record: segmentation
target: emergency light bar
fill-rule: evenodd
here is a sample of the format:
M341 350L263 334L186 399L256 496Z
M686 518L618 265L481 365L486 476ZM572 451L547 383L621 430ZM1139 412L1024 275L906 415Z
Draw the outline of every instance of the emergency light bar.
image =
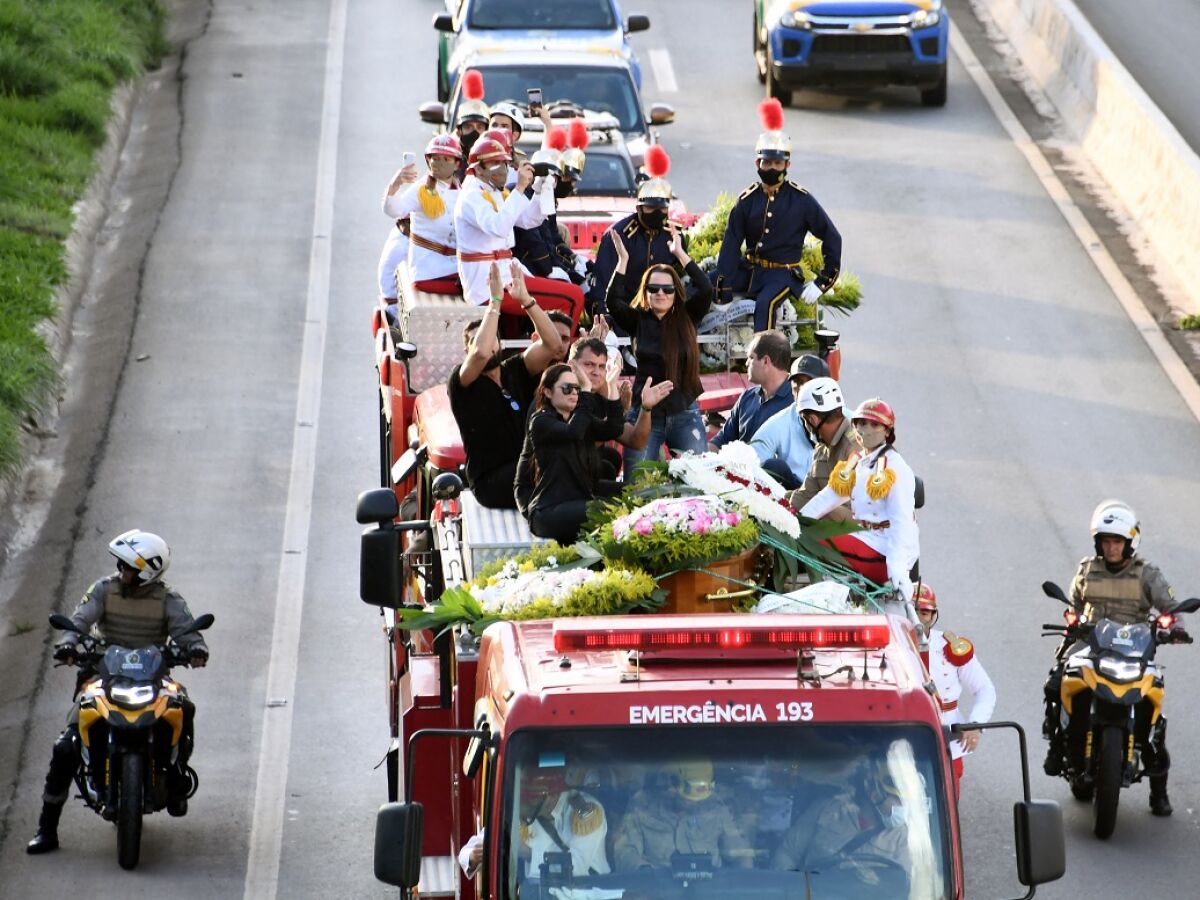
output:
M627 619L619 628L602 618L555 622L553 637L555 650L561 653L589 650L636 650L643 651L715 649L719 650L772 649L791 651L810 649L882 649L889 644L892 633L884 616L808 615L736 615L687 620L679 616L646 616L643 623L630 624Z

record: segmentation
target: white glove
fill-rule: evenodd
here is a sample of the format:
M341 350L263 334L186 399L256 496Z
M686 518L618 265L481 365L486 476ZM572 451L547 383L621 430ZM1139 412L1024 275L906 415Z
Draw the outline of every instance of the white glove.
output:
M803 289L801 295L801 299L808 304L816 304L824 292L819 288L814 280L806 284Z

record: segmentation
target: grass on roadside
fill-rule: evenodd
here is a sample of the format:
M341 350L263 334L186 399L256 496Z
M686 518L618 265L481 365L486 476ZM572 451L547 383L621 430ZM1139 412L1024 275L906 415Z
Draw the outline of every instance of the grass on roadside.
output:
M57 382L56 367L36 326L55 315L53 293L66 279L63 242L72 230L75 203L80 199L93 172L95 151L104 143L113 88L156 64L166 52L165 14L158 0L0 0L0 478L20 464L20 422L48 401Z
M1200 315L1196 314L1190 314L1182 317L1179 322L1178 326L1181 330L1190 331L1195 331L1200 330Z

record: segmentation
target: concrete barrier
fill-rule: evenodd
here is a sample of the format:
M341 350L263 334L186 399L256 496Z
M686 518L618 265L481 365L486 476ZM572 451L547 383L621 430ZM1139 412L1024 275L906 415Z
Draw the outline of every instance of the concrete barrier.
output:
M978 0L1013 46L1029 76L1051 100L1090 161L1143 232L1153 250L1157 262L1176 283L1190 312L1200 311L1200 158L1131 76L1071 0Z

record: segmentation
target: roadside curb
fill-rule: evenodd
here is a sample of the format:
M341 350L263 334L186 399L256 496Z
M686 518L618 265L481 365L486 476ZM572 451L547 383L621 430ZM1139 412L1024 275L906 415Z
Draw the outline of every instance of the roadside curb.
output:
M1171 286L1191 312L1200 312L1200 258L1194 250L1200 245L1200 159L1070 0L976 0L1016 51L1028 76L1051 101L1087 158L1144 233L1160 265L1175 283Z
M96 169L82 197L73 207L75 218L71 233L64 243L68 280L55 291L54 300L57 311L53 319L39 324L35 330L43 337L61 375L70 348L75 314L90 285L97 243L111 210L112 191L120 169L121 159L129 137L134 109L141 93L144 75L133 82L122 83L116 87L110 106L111 113L105 142L95 155ZM62 386L60 383L36 417L36 431L24 430L21 439L22 463L15 472L0 481L0 510L9 510L23 488L37 456L35 451L45 436L54 432L59 416ZM0 567L5 560L11 522L6 522L0 528Z

